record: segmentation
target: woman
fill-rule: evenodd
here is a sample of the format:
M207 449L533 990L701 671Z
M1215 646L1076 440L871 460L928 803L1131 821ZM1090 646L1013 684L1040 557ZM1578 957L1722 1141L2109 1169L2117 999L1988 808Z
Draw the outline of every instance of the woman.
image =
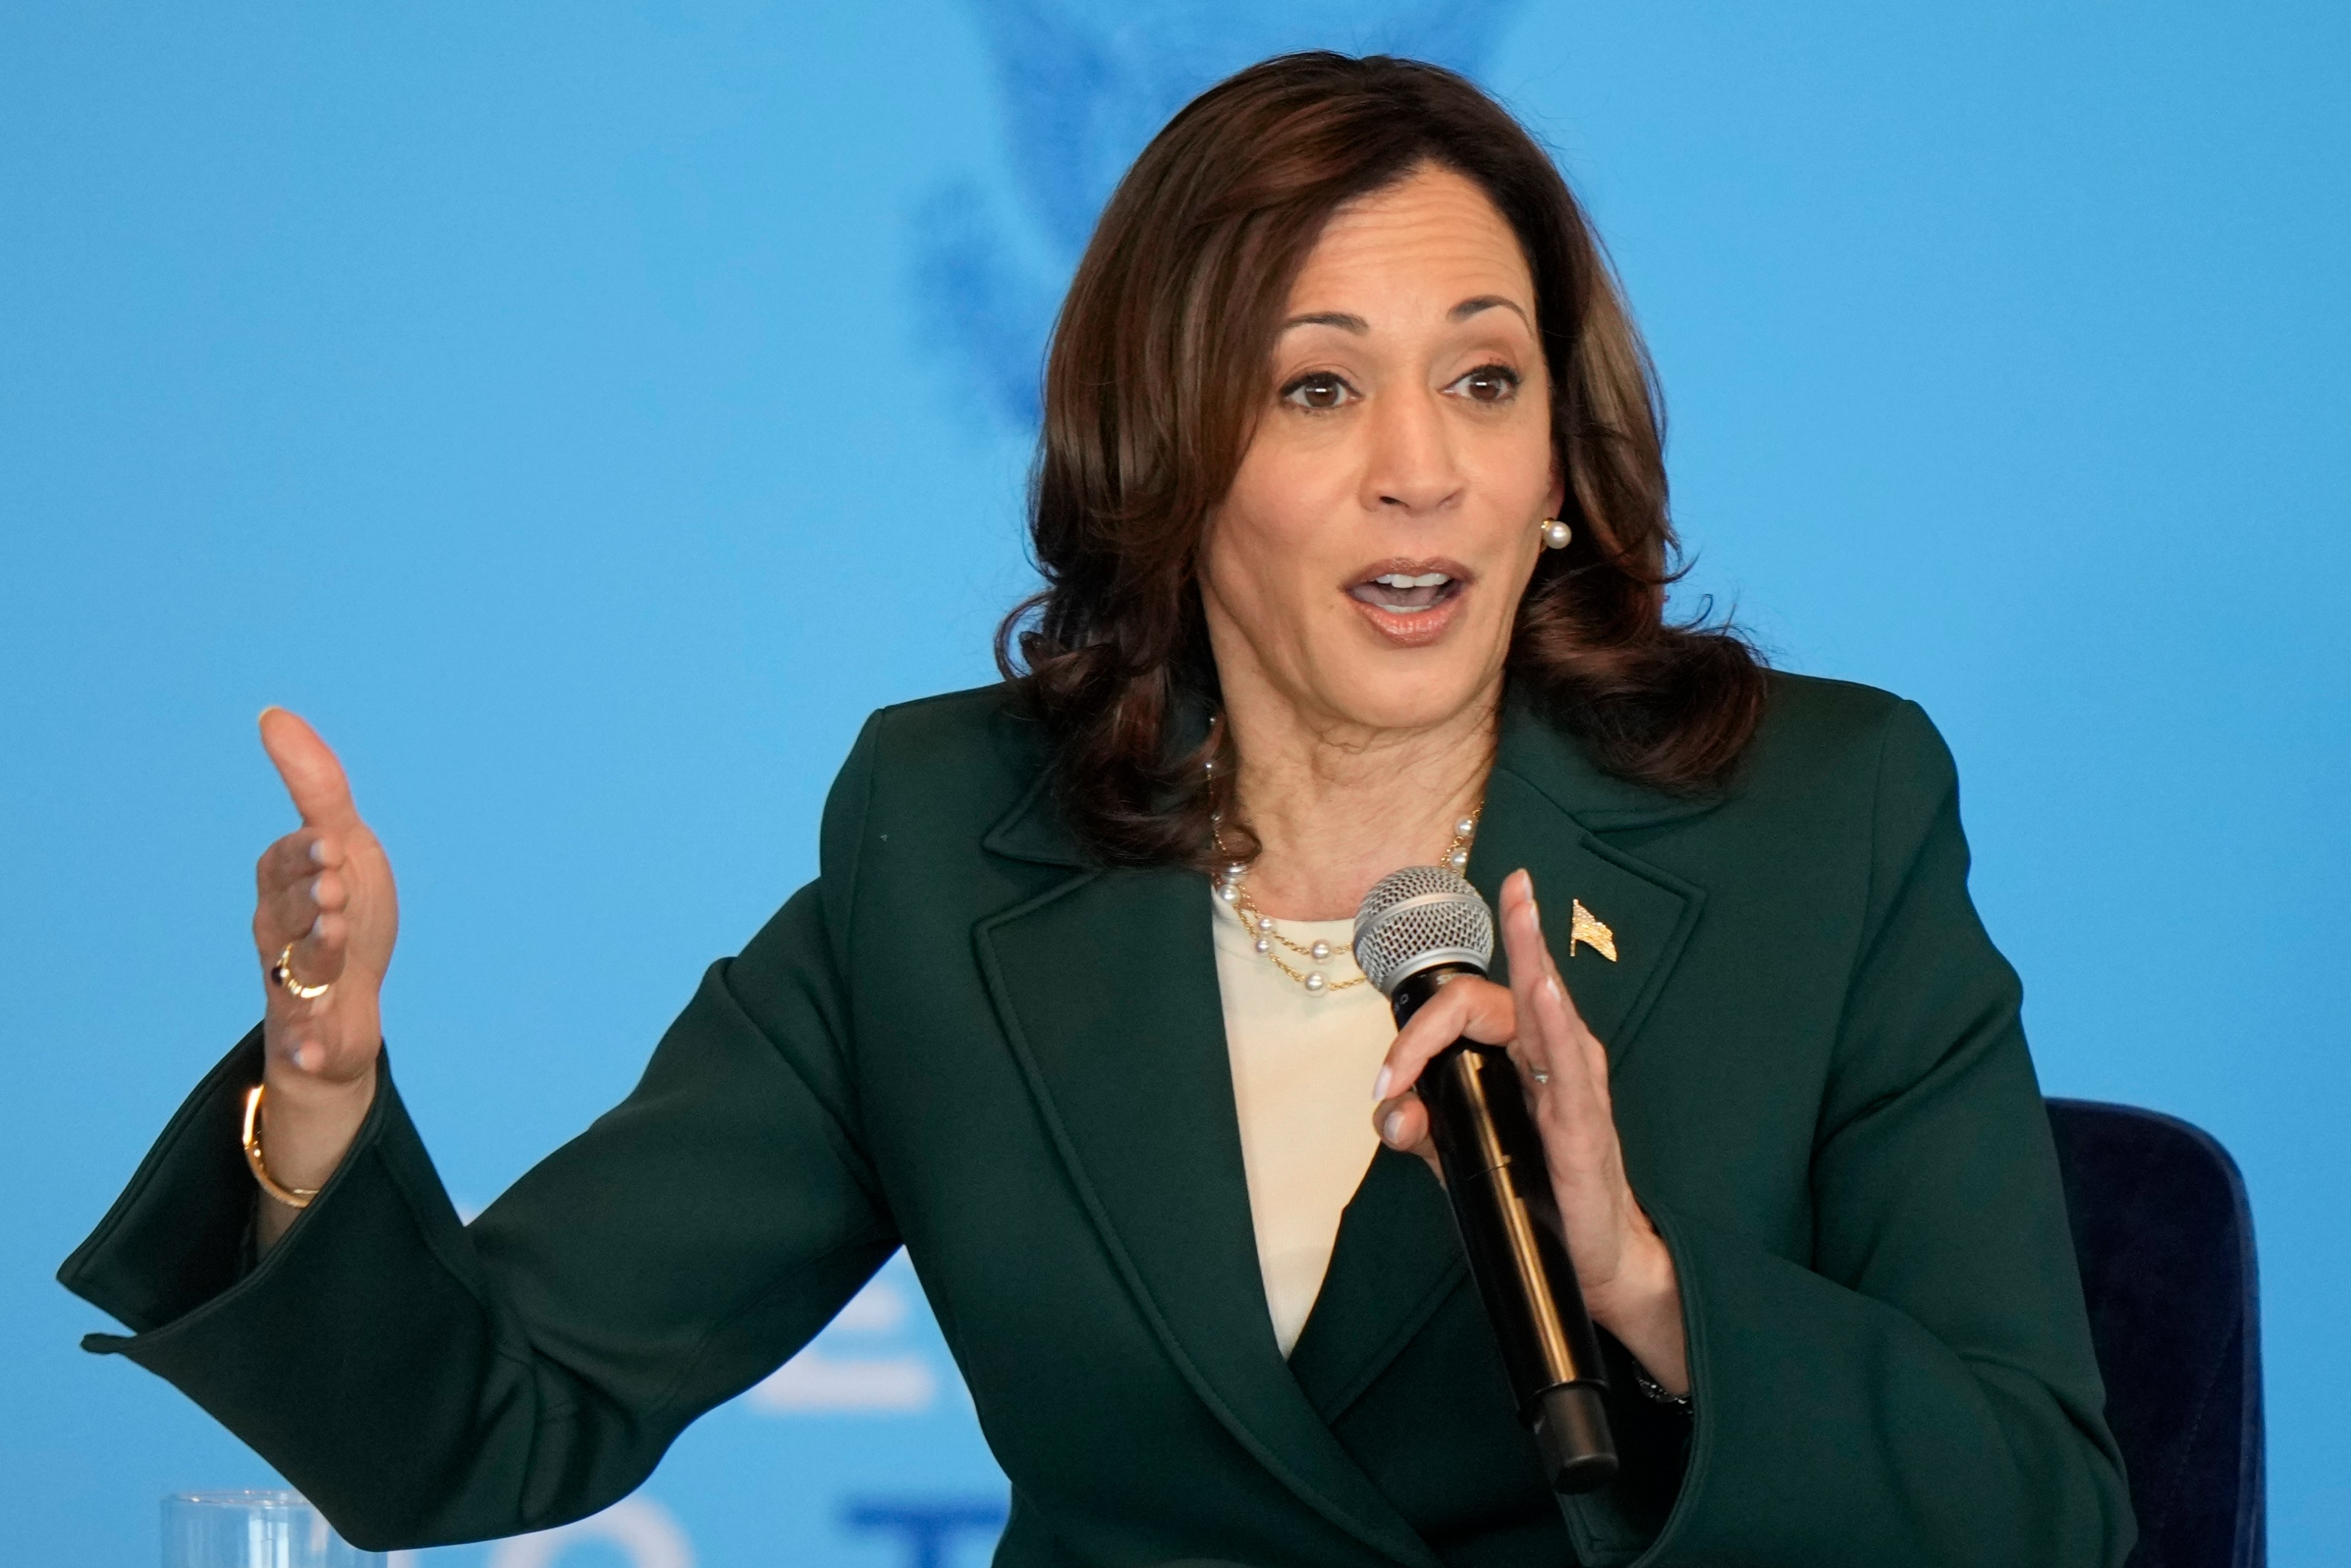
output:
M2132 1535L2011 977L1970 908L1949 758L1917 708L1865 688L1763 674L1734 637L1661 623L1670 528L1646 361L1577 207L1540 149L1476 89L1428 66L1306 55L1249 69L1194 102L1148 148L1103 214L1056 332L1033 526L1047 589L1008 623L1006 684L882 711L867 725L825 808L820 872L735 959L714 966L628 1100L461 1228L392 1086L375 1002L395 927L392 875L324 744L282 712L263 731L304 822L262 857L255 936L270 983L266 1021L201 1086L64 1278L138 1333L92 1338L179 1383L367 1543L431 1543L549 1526L625 1494L693 1416L747 1387L808 1340L897 1247L908 1249L1014 1490L1002 1563L2116 1563ZM1526 1076L1587 1303L1606 1336L1623 1475L1563 1506L1546 1490L1453 1237L1412 1082L1433 1052L1463 1033L1508 1046ZM1343 954L1346 915L1381 874L1450 856L1499 901L1508 981L1449 986L1399 1035Z

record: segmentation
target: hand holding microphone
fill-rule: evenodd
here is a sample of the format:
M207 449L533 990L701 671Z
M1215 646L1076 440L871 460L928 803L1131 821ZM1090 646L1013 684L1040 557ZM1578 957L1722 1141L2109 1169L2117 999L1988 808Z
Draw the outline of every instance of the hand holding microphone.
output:
M1535 1426L1562 1490L1600 1483L1614 1465L1577 1448L1606 1443L1604 1415L1598 1434L1545 1433L1537 1420L1545 1379L1562 1385L1591 1343L1588 1325L1575 1346L1582 1312L1614 1334L1669 1393L1687 1389L1678 1286L1668 1253L1626 1183L1611 1109L1604 1050L1580 1019L1544 942L1530 877L1521 870L1505 881L1499 907L1511 980L1508 990L1483 977L1491 928L1479 930L1487 954L1442 926L1449 899L1457 919L1475 890L1432 868L1408 868L1375 886L1357 918L1358 959L1396 1008L1401 1027L1375 1088L1377 1125L1389 1145L1422 1155L1448 1179L1448 1190L1526 1419ZM1479 1154L1465 1143L1513 1136L1524 1144L1501 1187L1520 1184L1518 1201L1480 1179L1499 1160L1495 1144ZM1560 1419L1583 1420L1598 1403L1593 1394L1554 1402ZM1566 1280L1510 1281L1507 1275L1541 1270L1541 1251ZM1477 1233L1497 1236L1516 1227L1519 1260ZM1512 1083L1494 1071L1504 1059L1515 1068ZM1433 1127L1428 1100L1447 1112ZM1531 1233L1557 1228L1549 1247ZM1527 1179L1543 1180L1548 1190L1523 1190ZM1555 1306L1561 1327L1541 1326ZM1439 873L1455 887L1436 889ZM1480 900L1474 923L1485 926Z

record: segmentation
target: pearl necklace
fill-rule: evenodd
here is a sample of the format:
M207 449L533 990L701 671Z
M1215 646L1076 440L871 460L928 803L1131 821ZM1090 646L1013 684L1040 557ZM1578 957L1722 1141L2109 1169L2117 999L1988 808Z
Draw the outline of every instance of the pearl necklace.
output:
M1311 994L1320 996L1368 982L1361 972L1347 979L1333 981L1319 967L1332 958L1335 950L1323 940L1302 945L1281 934L1273 919L1258 909L1245 886L1249 862L1232 858L1216 881L1216 894L1251 936L1253 949ZM1441 862L1457 874L1465 873L1482 805L1454 823L1452 838ZM1277 949L1286 949L1318 967L1301 970L1284 959ZM1215 844L1219 854L1228 854L1219 825L1211 827Z

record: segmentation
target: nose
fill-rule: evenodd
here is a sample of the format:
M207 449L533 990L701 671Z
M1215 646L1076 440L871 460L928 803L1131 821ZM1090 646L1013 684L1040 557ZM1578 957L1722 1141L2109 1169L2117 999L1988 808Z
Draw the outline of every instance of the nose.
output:
M1364 502L1367 509L1411 518L1437 516L1459 498L1465 482L1439 392L1417 389L1374 399L1368 425L1369 447L1364 482Z

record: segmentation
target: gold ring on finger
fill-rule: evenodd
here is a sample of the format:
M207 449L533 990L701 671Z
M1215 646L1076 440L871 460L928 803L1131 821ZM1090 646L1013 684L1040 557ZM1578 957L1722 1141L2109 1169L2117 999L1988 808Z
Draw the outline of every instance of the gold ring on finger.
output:
M302 983L293 973L291 959L295 944L287 943L269 972L272 982L296 998L307 1000L315 999L327 994L331 989L332 980L313 985Z

